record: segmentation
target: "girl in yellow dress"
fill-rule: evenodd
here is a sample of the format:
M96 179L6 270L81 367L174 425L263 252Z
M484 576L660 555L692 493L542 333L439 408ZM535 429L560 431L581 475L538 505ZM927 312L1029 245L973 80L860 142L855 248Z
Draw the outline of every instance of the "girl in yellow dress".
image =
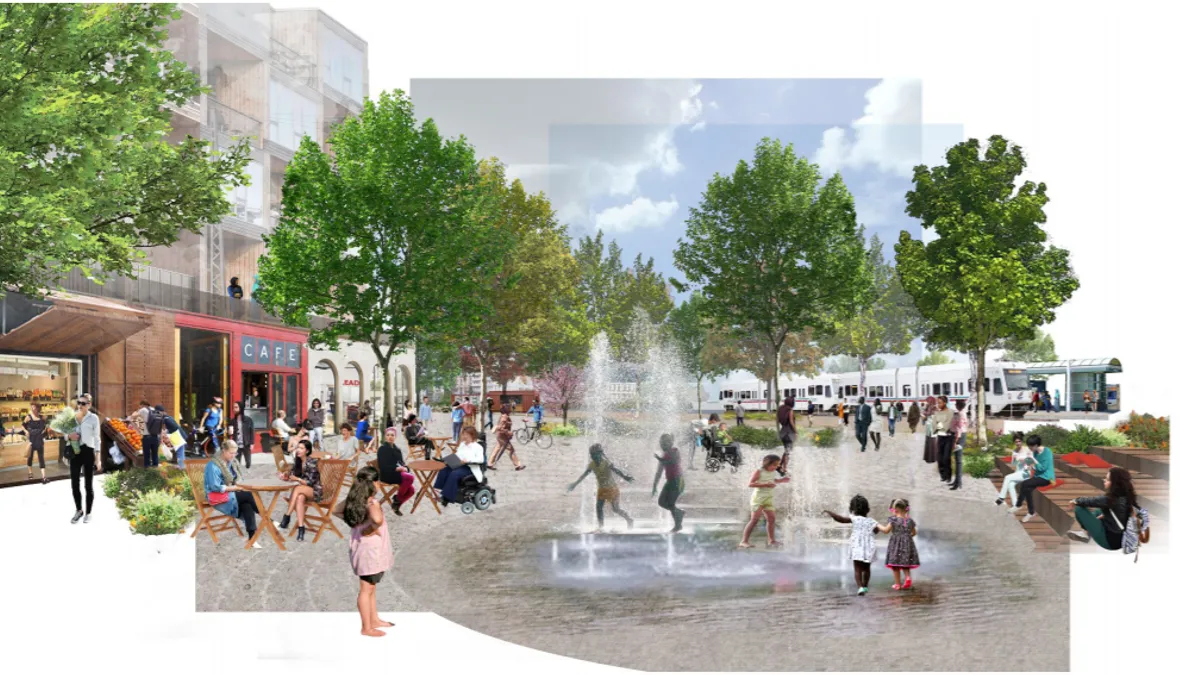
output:
M753 548L749 540L760 519L765 515L768 537L768 547L777 547L781 545L775 538L775 526L774 487L779 484L787 483L791 479L779 476L778 469L782 460L778 455L770 454L763 458L762 467L751 475L748 487L752 488L751 501L751 518L743 533L743 540L739 543L738 548Z

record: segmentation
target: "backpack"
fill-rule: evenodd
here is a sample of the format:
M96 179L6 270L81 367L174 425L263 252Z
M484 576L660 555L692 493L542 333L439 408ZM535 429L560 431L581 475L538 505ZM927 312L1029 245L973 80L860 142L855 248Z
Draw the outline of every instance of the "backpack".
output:
M158 438L161 434L163 429L165 417L164 413L155 409L151 409L148 416L146 426L146 435L153 438Z
M1122 548L1125 554L1135 554L1135 562L1136 564L1141 543L1148 543L1150 539L1150 522L1149 513L1143 508L1137 506L1136 510L1132 508L1123 533ZM1109 509L1109 516L1115 522L1120 522L1116 518L1114 513Z

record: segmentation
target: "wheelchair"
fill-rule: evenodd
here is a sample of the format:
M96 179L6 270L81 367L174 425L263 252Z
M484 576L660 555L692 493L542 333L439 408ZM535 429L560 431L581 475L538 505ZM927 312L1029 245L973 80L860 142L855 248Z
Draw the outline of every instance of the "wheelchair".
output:
M725 464L729 465L731 473L736 473L743 463L739 455L737 445L723 446L716 441L715 430L702 428L697 425L693 425L697 445L705 450L705 458L704 465L707 472L718 473Z
M442 496L441 505L445 507L452 503L459 504L463 513L469 515L477 510L484 511L491 507L496 501L496 494L495 489L489 486L486 475L487 469L486 464L473 466L480 466L483 480L477 480L472 472L462 479L459 485L456 498L451 501Z

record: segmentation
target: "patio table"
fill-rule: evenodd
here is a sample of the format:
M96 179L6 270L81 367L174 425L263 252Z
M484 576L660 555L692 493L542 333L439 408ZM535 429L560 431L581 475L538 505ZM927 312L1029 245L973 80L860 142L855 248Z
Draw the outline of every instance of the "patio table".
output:
M286 550L284 539L275 526L271 515L280 495L294 487L297 483L271 478L262 478L238 484L239 486L251 492L262 521L260 526L253 536L248 541L245 548L251 548L264 531L268 531L280 550ZM260 493L271 493L272 497L269 505L265 508Z
M409 463L409 467L416 476L420 486L418 490L410 513L414 512L425 497L440 516L441 511L433 492L433 482L438 472L446 465L442 462L437 460L415 460Z

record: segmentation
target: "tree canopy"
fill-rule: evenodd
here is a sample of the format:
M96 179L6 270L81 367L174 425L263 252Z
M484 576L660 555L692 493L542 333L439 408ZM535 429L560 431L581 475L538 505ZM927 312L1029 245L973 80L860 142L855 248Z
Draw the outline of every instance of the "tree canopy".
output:
M903 286L922 315L927 341L969 354L976 369L976 401L981 401L985 353L1005 340L1030 340L1037 328L1055 319L1055 309L1067 301L1080 285L1069 264L1069 251L1047 244L1045 206L1048 201L1045 183L1016 182L1027 166L1022 149L998 135L990 138L985 150L976 138L956 145L947 152L945 165L930 168L923 165L914 168L914 188L907 195L907 213L938 234L936 239L926 244L903 231L896 247L897 269ZM985 438L983 415L975 415L980 439Z
M830 358L825 367L825 372L832 373L842 373L859 372L862 368L859 358L845 355ZM885 360L879 357L870 357L865 364L865 370L880 370L886 368L886 364Z
M247 183L242 171L249 157L245 142L218 153L205 141L189 137L175 145L168 143L172 113L168 105L181 105L204 92L195 75L163 46L175 6L159 4L40 4L6 4L0 16L0 249L8 253L0 259L0 296L8 288L37 296L74 268L132 275L134 264L144 258L140 249L174 243L182 231L199 232L205 224L218 221L230 211L224 187Z
M1040 328L1035 330L1034 337L1027 340L1010 339L1002 341L999 346L1005 351L1001 358L1002 360L1023 362L1029 363L1053 361L1058 359L1053 338Z
M308 325L310 314L329 318L329 324L311 330L309 344L337 346L339 337L370 344L384 373L393 355L420 336L465 335L488 319L490 305L480 289L500 268L510 245L510 234L499 227L497 192L483 183L472 149L465 139L443 140L431 119L418 125L407 97L398 91L367 102L361 114L340 124L329 142L334 157L327 156L312 138L306 138L286 170L280 223L266 239L267 251L259 260L259 302L290 325ZM390 382L385 382L385 400L391 405Z
M653 257L643 260L641 253L635 257L632 267L626 268L622 260L622 250L614 241L610 241L606 250L603 240L604 233L600 231L593 237L585 236L580 241L575 256L581 275L580 286L588 320L599 330L607 331L613 349L620 359L632 363L640 363L646 354L645 345L633 343L628 339L638 328L635 323L640 308L653 326L661 326L674 305L669 286L662 274L654 269Z
M918 366L944 365L949 364L956 363L956 361L944 352L935 350L923 356L918 362Z
M818 168L777 140L763 139L756 147L752 164L740 160L730 176L716 175L710 181L699 205L689 211L686 238L680 241L675 256L676 267L682 270L688 284L676 282L680 290L694 286L704 314L729 330L752 338L762 351L777 405L781 354L788 339L810 328L820 335L831 330L836 320L849 318L863 303L870 282L861 230L857 222L853 198L838 174L822 182Z

